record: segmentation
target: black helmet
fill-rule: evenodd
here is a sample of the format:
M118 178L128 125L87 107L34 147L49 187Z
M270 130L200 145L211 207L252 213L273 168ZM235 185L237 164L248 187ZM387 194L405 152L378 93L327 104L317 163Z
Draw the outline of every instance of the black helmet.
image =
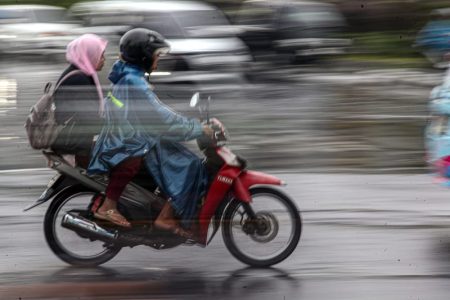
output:
M120 40L120 53L123 60L140 66L147 70L149 70L153 63L153 55L158 48L162 53L166 53L169 51L170 47L161 34L144 28L135 28L125 33Z

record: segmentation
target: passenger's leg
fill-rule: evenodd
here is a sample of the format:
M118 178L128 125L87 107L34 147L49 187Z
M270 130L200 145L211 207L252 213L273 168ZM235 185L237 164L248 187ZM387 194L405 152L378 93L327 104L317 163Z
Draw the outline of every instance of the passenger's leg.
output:
M84 169L87 169L89 164L90 158L88 155L75 155L75 160L76 166L78 166Z
M117 209L117 203L126 186L139 171L142 161L142 157L138 157L134 158L130 158L114 168L111 172L108 185L105 192L106 196L105 200L95 213L97 218L105 219L121 226L127 227L131 227L131 225L121 213Z

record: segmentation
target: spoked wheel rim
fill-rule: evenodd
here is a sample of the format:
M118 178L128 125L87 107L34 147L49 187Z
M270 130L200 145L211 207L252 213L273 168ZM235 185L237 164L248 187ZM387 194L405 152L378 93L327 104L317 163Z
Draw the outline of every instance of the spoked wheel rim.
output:
M299 241L301 229L301 222L299 213L294 204L283 194L275 190L267 189L260 189L252 192L252 202L250 205L256 215L256 219L251 219L245 209L244 204L235 200L234 205L228 213L226 222L224 224L224 234L225 242L232 254L240 260L248 264L256 266L267 266L280 262L292 253Z
M79 261L88 261L103 257L111 252L111 248L106 246L104 242L98 240L94 241L86 237L83 237L74 231L66 228L62 227L61 222L64 215L69 212L76 215L80 213L87 212L88 206L93 197L96 196L96 193L84 191L76 193L66 198L58 207L53 217L52 228L56 243L66 254Z

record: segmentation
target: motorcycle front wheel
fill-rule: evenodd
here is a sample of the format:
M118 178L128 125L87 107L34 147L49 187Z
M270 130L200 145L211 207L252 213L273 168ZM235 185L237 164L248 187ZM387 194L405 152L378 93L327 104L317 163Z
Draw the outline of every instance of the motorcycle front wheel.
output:
M269 187L258 187L250 190L252 198L252 203L248 205L234 198L231 202L225 212L222 224L222 233L225 245L232 255L243 263L256 267L267 267L279 263L288 257L295 249L300 239L302 226L300 214L295 204L290 198L280 191Z
M101 265L115 257L122 248L107 245L103 242L96 240L91 240L87 237L84 237L73 231L62 227L61 222L64 215L68 212L87 213L90 202L97 193L80 186L75 186L64 191L55 198L50 205L46 213L44 221L44 231L47 243L53 252L62 260L72 265L89 267Z

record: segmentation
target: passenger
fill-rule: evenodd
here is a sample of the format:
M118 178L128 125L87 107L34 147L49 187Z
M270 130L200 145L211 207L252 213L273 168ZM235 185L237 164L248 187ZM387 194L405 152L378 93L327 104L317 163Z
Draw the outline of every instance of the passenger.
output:
M93 152L88 171L92 173L103 173L110 172L110 181L106 190L106 198L101 205L99 200L94 203L93 210L95 217L126 227L132 226L117 209L117 203L126 185L139 171L141 164L145 166L161 190L169 199L154 223L155 227L173 232L186 238L190 235L175 218L175 212L182 220L181 224L187 228L196 211L198 201L205 192L207 181L206 171L200 159L178 142L194 139L204 134L212 136L213 130L196 119L189 119L175 112L158 99L145 76L146 72L150 73L157 68L159 57L168 52L169 46L159 33L146 29L138 28L127 32L120 40L120 51L121 59L115 63L109 77L113 84L111 93L107 96L106 107L106 123L100 135Z
M94 136L98 135L102 128L104 121L103 117L104 113L104 100L102 91L97 72L103 68L105 60L104 53L107 46L107 41L94 34L85 34L74 40L67 45L66 58L70 65L64 71L59 78L58 82L70 73L69 77L64 80L54 94L55 114L55 118L58 124L66 124L56 139L52 147L53 151L66 157L75 156L75 161L71 162L86 168L89 162L89 156L92 149Z

